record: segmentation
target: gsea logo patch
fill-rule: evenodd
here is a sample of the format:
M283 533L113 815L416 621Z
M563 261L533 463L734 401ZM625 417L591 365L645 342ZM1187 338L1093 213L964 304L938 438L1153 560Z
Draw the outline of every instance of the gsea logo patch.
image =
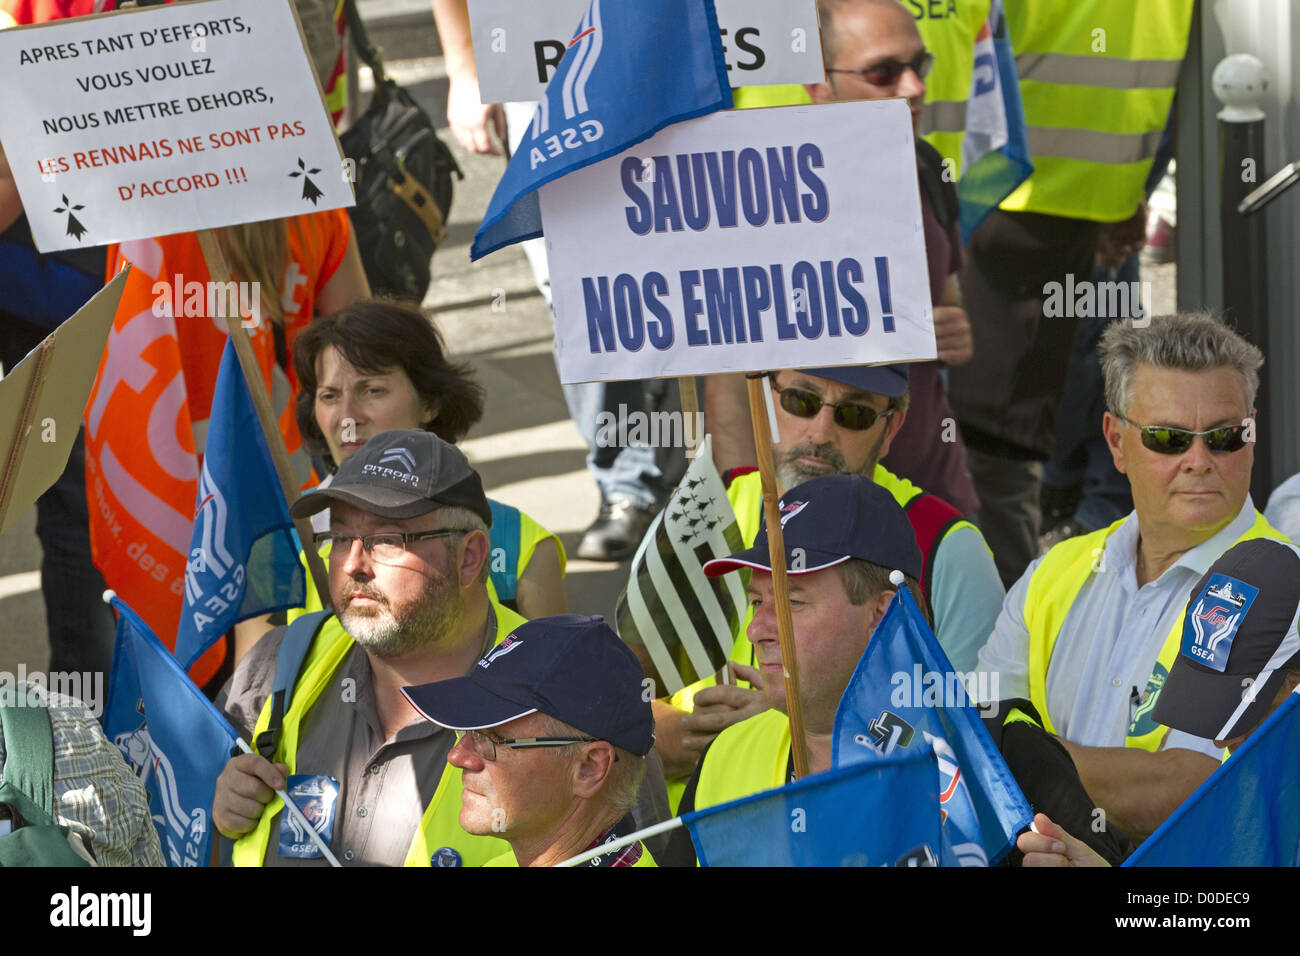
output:
M1258 594L1258 588L1222 574L1213 574L1198 596L1184 622L1181 650L1182 655L1197 663L1224 673L1233 640Z

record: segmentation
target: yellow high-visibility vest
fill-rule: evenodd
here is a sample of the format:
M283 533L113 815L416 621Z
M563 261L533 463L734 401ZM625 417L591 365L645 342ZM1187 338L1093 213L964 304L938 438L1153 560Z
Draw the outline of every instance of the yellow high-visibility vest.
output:
M1041 715L1043 728L1057 735L1047 704L1046 680L1055 644L1077 595L1097 569L1097 560L1104 551L1106 540L1126 519L1121 519L1110 526L1090 534L1067 539L1050 550L1034 571L1026 591L1024 617L1029 636L1028 676L1030 701ZM1155 752L1164 738L1167 728L1154 722L1150 715L1180 647L1185 611L1180 613L1164 643L1126 735L1125 746ZM1255 538L1286 539L1257 512L1255 522L1233 544Z
M1017 66L1034 174L1001 203L1003 209L1106 222L1124 221L1136 212L1167 122L1181 65L1187 49L1194 0L1005 0L1004 7Z

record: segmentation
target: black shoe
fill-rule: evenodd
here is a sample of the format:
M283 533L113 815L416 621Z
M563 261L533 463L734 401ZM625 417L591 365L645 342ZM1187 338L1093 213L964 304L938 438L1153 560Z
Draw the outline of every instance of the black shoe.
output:
M619 561L634 554L657 512L652 509L643 508L623 499L603 502L597 519L586 531L577 548L577 557L581 559L603 561Z

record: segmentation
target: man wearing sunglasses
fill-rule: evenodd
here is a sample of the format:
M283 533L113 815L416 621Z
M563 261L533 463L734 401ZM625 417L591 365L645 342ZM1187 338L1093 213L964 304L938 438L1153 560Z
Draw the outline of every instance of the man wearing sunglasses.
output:
M602 618L567 615L523 623L463 677L403 690L404 695L427 720L456 732L458 739L447 760L461 771L460 824L469 833L507 839L511 850L485 865L548 867L636 831L631 811L654 739L652 711L639 662ZM636 842L588 860L586 866L617 867L656 866L655 860L640 842Z
M1122 829L1138 836L1148 834L1215 769L1217 750L1211 740L1159 725L1152 715L1179 649L1184 606L1189 588L1236 542L1256 538L1284 539L1255 509L1248 492L1253 460L1253 405L1263 358L1259 350L1209 315L1187 314L1154 318L1146 329L1116 321L1103 335L1101 348L1107 405L1102 427L1117 469L1128 477L1135 507L1131 514L1103 530L1063 541L1034 562L1010 590L989 641L979 654L980 669L998 673L1001 696L1027 696L1044 718L1044 726L1063 739L1091 796Z

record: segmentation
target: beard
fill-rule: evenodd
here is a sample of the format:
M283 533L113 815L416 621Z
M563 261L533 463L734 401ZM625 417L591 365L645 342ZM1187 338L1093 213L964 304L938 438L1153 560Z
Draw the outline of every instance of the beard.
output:
M465 607L453 561L440 571L426 577L419 599L394 612L386 596L371 586L351 580L346 581L342 595L343 610L339 615L340 622L348 634L368 651L380 658L396 658L443 642L460 628ZM353 608L348 602L353 595L361 595L375 600L377 605L365 608Z
M830 474L855 473L871 478L879 459L879 455L885 436L883 432L868 456L862 468L856 471L849 469L845 458L835 445L829 443L817 444L808 442L795 445L780 453L776 463L776 474L782 493L812 479ZM799 458L811 457L820 459L826 463L826 468L809 467L800 463Z

